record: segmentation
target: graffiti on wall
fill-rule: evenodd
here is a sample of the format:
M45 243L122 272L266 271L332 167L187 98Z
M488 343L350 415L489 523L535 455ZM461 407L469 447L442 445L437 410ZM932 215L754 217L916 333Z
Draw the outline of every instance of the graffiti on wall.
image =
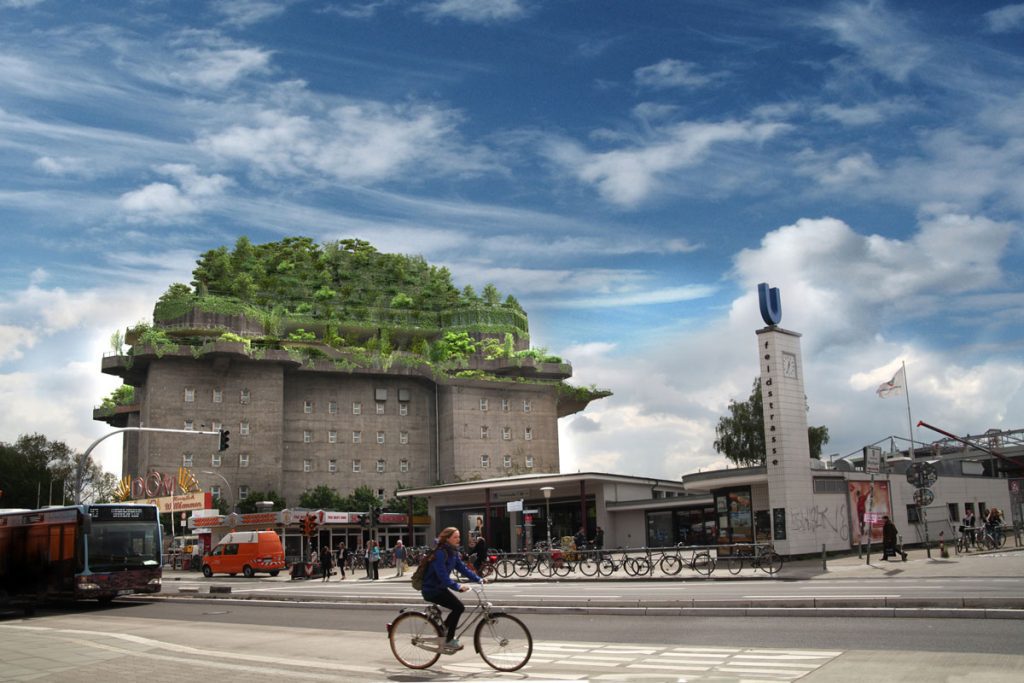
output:
M848 540L847 507L845 503L841 503L832 508L819 505L815 505L799 510L792 510L787 513L789 518L788 525L790 532L794 534L812 534L816 535L822 532L833 534L843 540Z

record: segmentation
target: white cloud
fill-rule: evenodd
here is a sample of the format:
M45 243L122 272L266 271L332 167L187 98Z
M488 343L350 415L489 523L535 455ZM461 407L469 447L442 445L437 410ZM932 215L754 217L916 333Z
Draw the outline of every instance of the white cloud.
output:
M452 18L469 23L491 23L518 19L526 14L523 3L518 0L436 0L422 4L417 7L417 11L423 12L429 19L438 20L446 18Z
M1001 33L1017 31L1024 28L1024 3L1009 5L987 12L984 15L988 30L993 33Z
M651 290L638 292L610 293L606 296L571 299L563 299L554 305L559 308L604 308L675 303L710 297L718 290L714 287L703 285L688 285L686 286Z
M685 122L667 126L655 131L651 139L643 143L605 152L589 152L573 141L557 140L549 144L544 153L551 159L565 168L581 181L595 185L598 191L607 201L624 206L636 205L660 189L662 181L676 171L699 164L715 146L731 143L747 143L760 144L787 129L784 124L727 121L716 123Z
M125 193L119 198L119 204L124 211L131 215L133 220L147 220L170 221L198 211L197 205L180 191L178 187L164 182L155 182L147 185L139 189Z
M8 8L17 9L29 8L42 3L45 0L0 0L0 7L4 7Z
M174 80L183 83L195 83L207 88L218 89L224 88L246 75L256 73L266 73L271 54L255 48L236 47L216 50L210 49L192 48L179 51L178 55L183 58L184 63L171 74Z
M0 363L22 358L25 350L31 349L38 340L37 335L31 330L23 327L7 325L0 325Z
M219 0L214 3L214 8L225 17L230 24L240 27L246 27L276 16L285 12L291 3L287 0Z
M707 74L698 73L699 65L691 62L685 62L674 59L666 59L657 63L636 69L634 73L634 80L638 86L656 89L687 88L695 88L702 87L723 76L723 73Z
M908 101L902 100L892 100L867 103L846 107L835 104L826 104L819 106L816 110L817 114L826 118L834 120L846 126L864 126L882 123L894 116L911 111L915 106Z
M47 174L59 176L74 175L80 175L87 176L91 175L91 171L89 162L86 158L72 157L56 157L45 156L37 158L33 163L33 166Z
M932 50L905 21L889 10L881 0L870 0L864 3L844 2L837 5L833 11L819 15L812 23L833 33L837 43L853 50L866 65L898 82L905 82L912 72L931 58Z
M334 108L326 117L318 119L276 111L262 111L255 114L256 125L235 125L199 140L202 147L222 157L248 162L273 175L323 174L345 182L368 183L387 180L416 168L445 173L479 172L490 166L486 153L478 149L461 147L454 136L459 114L430 105L389 105L369 101L348 104Z
M137 190L124 193L119 200L119 205L130 221L170 222L201 211L201 206L196 200L220 196L234 182L219 174L204 176L198 173L194 166L186 164L164 164L155 169L160 173L171 176L178 181L180 187L164 182L153 182Z

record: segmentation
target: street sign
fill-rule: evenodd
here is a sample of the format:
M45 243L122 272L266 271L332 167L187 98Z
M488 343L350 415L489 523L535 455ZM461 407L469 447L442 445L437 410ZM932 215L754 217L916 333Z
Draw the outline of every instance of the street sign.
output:
M913 497L915 504L921 507L928 507L934 500L934 494L929 488L920 488L915 491Z
M929 488L938 480L938 474L937 470L933 464L925 462L912 463L906 474L907 481L916 488Z
M508 512L515 512L523 510L523 500L518 500L516 501L510 501L506 504Z
M537 509L525 509L521 511L524 514L539 514L539 510Z
M863 449L865 460L865 472L875 474L880 473L881 465L881 448L874 446L867 446Z

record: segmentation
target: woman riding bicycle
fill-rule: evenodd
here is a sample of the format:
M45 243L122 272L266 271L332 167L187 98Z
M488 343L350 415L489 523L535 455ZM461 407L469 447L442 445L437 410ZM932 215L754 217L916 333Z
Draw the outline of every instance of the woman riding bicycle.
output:
M422 595L425 600L451 610L445 621L447 631L445 647L450 650L458 650L462 648L455 636L459 621L465 610L465 606L460 599L453 595L450 591L463 592L469 590L468 586L459 585L451 576L452 570L457 570L471 581L483 584L483 580L467 567L461 560L459 546L461 538L460 531L454 527L447 527L441 532L428 569L423 579Z

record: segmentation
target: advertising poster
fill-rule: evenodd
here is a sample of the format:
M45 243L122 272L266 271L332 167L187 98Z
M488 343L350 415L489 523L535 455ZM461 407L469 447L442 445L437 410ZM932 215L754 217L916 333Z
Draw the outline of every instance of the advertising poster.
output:
M482 512L476 512L467 514L466 523L466 531L465 535L468 539L468 545L475 543L477 538L483 534L484 516Z
M851 532L851 544L855 547L862 543L862 527L866 535L870 529L870 543L881 543L882 539L883 516L892 516L888 481L877 481L873 483L866 481L852 481L848 483ZM868 538L864 538L863 542L867 542Z

